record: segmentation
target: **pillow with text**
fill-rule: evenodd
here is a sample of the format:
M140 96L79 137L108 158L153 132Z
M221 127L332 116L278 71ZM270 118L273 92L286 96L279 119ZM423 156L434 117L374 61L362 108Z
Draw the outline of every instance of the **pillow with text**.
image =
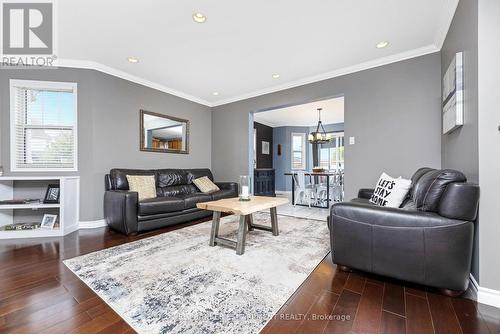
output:
M411 180L404 179L400 177L398 178L393 178L385 173L382 173L376 185L374 192L369 201L374 204L379 206L388 207L398 208L402 203L406 197L411 187Z

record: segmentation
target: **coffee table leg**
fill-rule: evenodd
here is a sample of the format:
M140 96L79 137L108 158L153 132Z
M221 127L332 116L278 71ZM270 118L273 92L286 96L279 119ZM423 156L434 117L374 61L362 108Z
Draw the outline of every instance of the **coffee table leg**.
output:
M245 247L246 234L247 224L247 216L242 215L240 218L238 233L237 239L236 254L241 255L244 253Z
M272 229L272 233L274 236L278 236L279 234L278 222L277 215L277 208L275 207L271 207L273 208L270 208L271 221Z
M254 229L252 225L253 225L253 216L254 215L250 214L244 217L246 217L246 222L248 226L248 231L253 231Z
M209 244L211 246L216 246L215 239L218 235L219 227L220 222L221 212L215 211L213 213L213 218L211 232Z

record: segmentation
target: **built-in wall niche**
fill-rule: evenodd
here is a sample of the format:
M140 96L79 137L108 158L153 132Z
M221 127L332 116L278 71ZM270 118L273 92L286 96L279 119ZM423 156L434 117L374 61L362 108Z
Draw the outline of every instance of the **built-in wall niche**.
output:
M44 177L30 177L4 176L0 178L0 239L25 238L56 236L62 236L72 232L78 228L79 204L78 194L79 194L79 176L52 177L48 176ZM47 215L58 216L52 229L41 226L31 229L15 229L22 225L32 225L38 223L42 224L42 219ZM44 203L44 199L49 185L54 185L59 186L59 201L55 203Z

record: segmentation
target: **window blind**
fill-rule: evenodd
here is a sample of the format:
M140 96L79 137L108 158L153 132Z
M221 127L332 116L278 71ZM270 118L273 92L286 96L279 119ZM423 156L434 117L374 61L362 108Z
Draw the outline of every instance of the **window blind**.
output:
M64 88L58 89L53 87L46 89L38 87L20 86L13 86L15 103L14 108L15 117L13 126L14 136L14 143L13 148L15 157L14 162L16 170L44 170L65 169L72 170L76 169L76 118L75 93L72 88Z

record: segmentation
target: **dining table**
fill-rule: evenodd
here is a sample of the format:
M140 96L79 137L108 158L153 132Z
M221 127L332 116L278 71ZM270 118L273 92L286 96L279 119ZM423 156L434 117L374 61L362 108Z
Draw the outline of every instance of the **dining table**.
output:
M311 177L326 177L326 193L327 195L326 204L322 205L316 205L318 204L311 205L312 207L323 208L329 208L330 198L330 177L335 177L339 173L328 171L319 172L311 171L305 171L304 174ZM292 204L296 203L295 202L295 179L292 175L297 175L297 172L285 172L284 175L288 176L292 176ZM297 203L297 205L308 206L307 204Z

